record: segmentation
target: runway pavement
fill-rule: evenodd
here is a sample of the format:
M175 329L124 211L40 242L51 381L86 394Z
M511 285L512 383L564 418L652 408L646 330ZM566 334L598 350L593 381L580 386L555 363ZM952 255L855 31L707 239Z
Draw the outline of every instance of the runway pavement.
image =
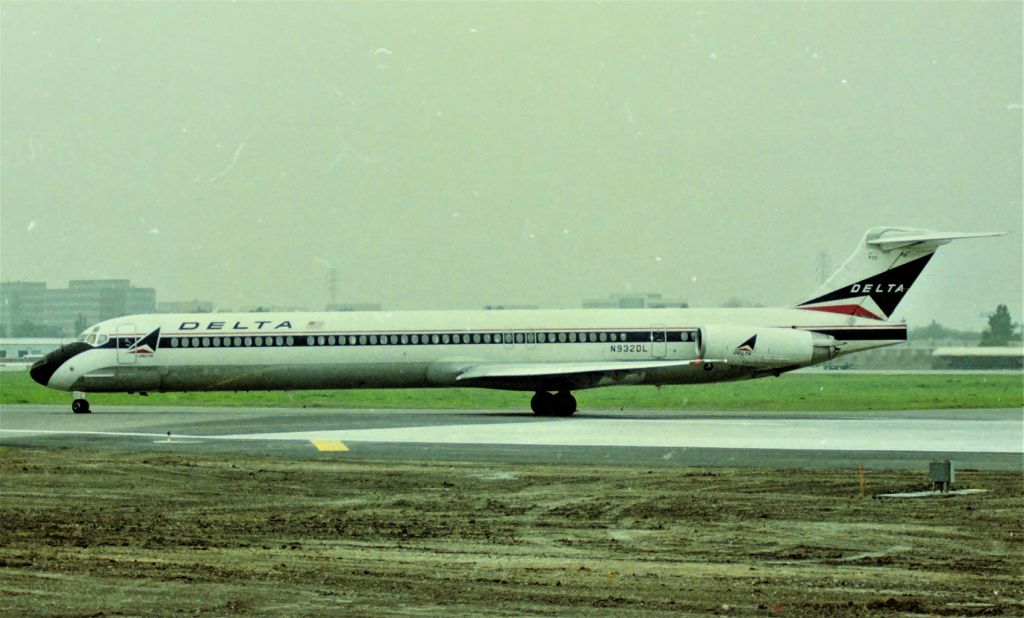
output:
M542 418L526 413L460 411L112 407L77 416L63 406L23 406L0 408L0 444L8 446L52 447L195 453L241 452L296 459L320 458L452 461L459 462L559 463L652 466L732 466L832 468L861 466L922 469L931 460L952 459L961 468L1021 470L1024 459L1024 417L1019 409L989 410L930 410L899 412L691 412L644 411L579 413L571 418Z

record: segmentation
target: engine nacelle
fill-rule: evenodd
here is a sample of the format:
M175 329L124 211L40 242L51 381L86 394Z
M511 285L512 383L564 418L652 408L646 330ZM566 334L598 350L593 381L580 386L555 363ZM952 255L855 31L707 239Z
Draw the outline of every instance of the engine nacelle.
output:
M698 334L698 345L700 358L708 360L723 359L731 364L772 368L779 368L814 364L834 357L837 352L834 337L797 329L769 327L720 325L709 325L700 328Z

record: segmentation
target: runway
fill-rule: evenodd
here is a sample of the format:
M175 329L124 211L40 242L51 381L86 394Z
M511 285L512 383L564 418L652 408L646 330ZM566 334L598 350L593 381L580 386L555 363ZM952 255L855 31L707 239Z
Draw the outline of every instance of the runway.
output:
M581 413L571 418L543 418L524 413L472 411L276 409L126 407L103 408L87 415L73 415L65 406L22 406L0 408L0 445L20 446L187 452L243 452L298 459L333 457L354 460L426 460L433 461L633 465L638 466L711 466L831 468L857 466L919 468L936 459L953 459L960 468L1021 470L1024 457L1024 421L1021 410L928 410L897 412L691 412L642 411Z

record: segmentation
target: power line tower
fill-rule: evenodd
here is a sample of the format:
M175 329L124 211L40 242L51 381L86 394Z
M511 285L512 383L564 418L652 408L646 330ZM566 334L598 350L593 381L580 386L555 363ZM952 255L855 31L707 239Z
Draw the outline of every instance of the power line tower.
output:
M331 305L337 305L337 293L338 269L333 266L329 268L328 277L329 296Z
M831 258L826 250L822 249L817 254L816 260L817 268L817 279L819 284L824 284L829 278L833 272Z

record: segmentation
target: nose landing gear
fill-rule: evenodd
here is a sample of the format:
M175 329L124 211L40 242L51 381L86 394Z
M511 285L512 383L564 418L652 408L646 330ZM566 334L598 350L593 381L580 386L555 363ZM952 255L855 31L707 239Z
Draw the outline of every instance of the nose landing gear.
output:
M85 414L91 412L88 401L85 398L85 393L79 392L74 392L74 399L71 406L73 414Z
M535 394L531 400L531 407L534 413L539 416L554 416L567 417L573 415L577 408L577 402L570 392L566 391L562 391L556 394L549 393L545 391L540 391Z

